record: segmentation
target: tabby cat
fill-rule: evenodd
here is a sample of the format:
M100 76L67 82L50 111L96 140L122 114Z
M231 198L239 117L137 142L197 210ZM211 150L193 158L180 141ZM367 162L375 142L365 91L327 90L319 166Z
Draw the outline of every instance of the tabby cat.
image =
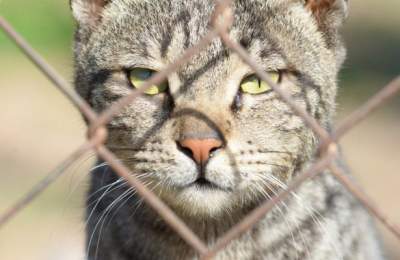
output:
M255 208L285 188L294 177L308 167L316 158L318 139L299 117L233 52L223 45L220 39L215 39L211 44L178 70L170 75L164 83L151 87L110 122L107 146L154 192L187 223L190 228L210 246L222 235ZM138 87L155 73L180 57L184 51L197 43L210 29L210 19L216 2L212 0L70 0L73 14L78 23L75 45L76 77L76 89L99 113ZM292 94L297 104L307 110L329 132L335 111L336 81L345 53L338 31L347 14L348 4L346 0L233 0L234 23L229 32L231 38L242 45L272 79ZM280 203L255 226L220 252L215 259L343 259L378 260L383 258L370 218L360 204L352 198L330 174L324 173L319 177L304 184L288 199ZM172 259L198 259L199 255L189 246L105 163L99 161L91 176L91 184L87 205L87 258L91 260Z

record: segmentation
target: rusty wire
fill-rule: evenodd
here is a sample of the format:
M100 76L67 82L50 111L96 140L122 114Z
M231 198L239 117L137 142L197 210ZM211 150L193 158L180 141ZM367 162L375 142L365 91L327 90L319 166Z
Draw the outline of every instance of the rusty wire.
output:
M0 228L13 217L30 203L46 189L50 185L55 181L62 175L63 175L68 168L76 161L84 155L90 148L88 143L86 143L74 152L66 159L55 168L51 173L47 175L38 183L23 197L18 201L10 209L0 216Z
M41 70L46 77L77 107L90 121L94 121L96 117L95 113L93 111L87 103L75 92L73 90L65 80L32 48L12 27L5 19L0 16L0 26L10 39L14 41L15 45L19 47L26 56L35 64L37 68Z
M22 198L0 216L0 228L31 202L66 171L66 169L86 152L92 150L110 165L113 170L129 184L136 189L138 193L192 248L198 252L202 259L211 259L232 241L250 229L279 203L286 199L303 183L321 174L331 174L337 178L340 183L360 201L368 211L384 224L396 237L400 239L400 227L390 220L387 216L336 164L338 142L344 135L374 111L400 92L400 76L395 79L342 122L338 126L333 133L328 133L317 121L296 103L287 91L274 83L243 47L231 39L229 35L229 29L234 20L231 4L231 0L216 1L216 5L211 22L212 28L197 44L187 50L181 57L152 77L138 89L118 101L100 115L93 111L87 103L77 94L72 89L60 75L37 53L29 45L4 19L0 16L0 27L57 88L71 101L88 120L88 140ZM104 145L107 139L107 133L106 124L123 109L153 85L161 82L217 38L221 39L226 46L239 55L242 60L249 65L260 78L270 84L279 97L314 131L320 142L320 157L308 169L301 173L283 190L271 199L264 202L233 227L210 247L203 241L167 206L152 192Z

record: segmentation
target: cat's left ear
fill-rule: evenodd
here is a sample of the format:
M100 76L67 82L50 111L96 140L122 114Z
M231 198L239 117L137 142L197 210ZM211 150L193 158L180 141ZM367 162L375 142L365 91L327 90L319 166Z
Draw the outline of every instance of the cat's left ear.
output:
M93 28L100 22L104 8L113 0L70 0L70 4L74 18L76 19L80 26L84 27Z
M326 31L337 30L342 24L348 14L348 0L305 0L306 7L312 12L319 25L320 29Z

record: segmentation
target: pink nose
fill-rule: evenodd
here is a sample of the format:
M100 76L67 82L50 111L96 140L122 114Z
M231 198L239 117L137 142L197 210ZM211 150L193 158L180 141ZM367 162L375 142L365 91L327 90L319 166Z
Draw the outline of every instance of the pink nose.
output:
M223 142L217 139L185 139L181 141L179 141L179 142L181 146L190 150L192 154L193 159L199 164L202 165L207 162L210 156L211 152L222 147Z

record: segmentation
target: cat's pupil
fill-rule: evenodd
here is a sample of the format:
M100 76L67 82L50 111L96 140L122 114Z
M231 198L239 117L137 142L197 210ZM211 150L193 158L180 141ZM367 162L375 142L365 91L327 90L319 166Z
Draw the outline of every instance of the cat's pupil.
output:
M148 79L153 75L153 71L148 70L144 70L140 72L140 77L143 79Z

